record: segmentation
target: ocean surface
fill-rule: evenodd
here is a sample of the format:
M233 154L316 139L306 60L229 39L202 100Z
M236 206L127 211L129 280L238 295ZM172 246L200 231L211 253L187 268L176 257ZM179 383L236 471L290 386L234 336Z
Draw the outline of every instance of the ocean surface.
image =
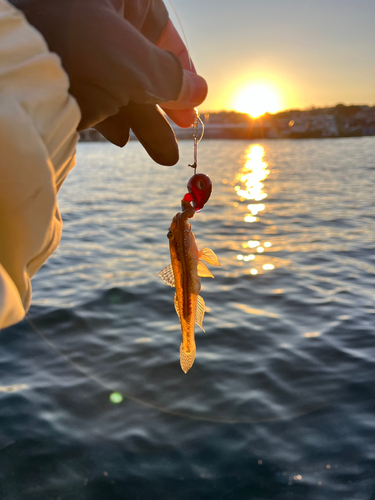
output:
M216 279L202 278L202 292L207 308L203 331L196 327L197 357L191 370L185 375L179 366L180 326L173 304L174 291L155 275L169 263L167 231L185 193L193 159L192 141L181 141L179 165L167 168L154 164L136 141L121 149L106 143L79 143L76 165L58 195L64 225L63 238L57 251L33 279L33 303L25 321L0 333L0 500L74 500L212 500L375 500L375 138L313 140L201 141L198 154L198 171L210 175L214 188L209 204L190 221L199 246L213 248L223 267L210 268Z

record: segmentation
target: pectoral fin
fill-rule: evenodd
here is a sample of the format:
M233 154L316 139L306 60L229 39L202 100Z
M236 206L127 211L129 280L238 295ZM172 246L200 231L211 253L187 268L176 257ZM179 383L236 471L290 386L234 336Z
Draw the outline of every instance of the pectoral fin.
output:
M203 327L203 321L205 310L205 304L203 298L200 296L198 296L197 300L196 317L196 321L195 321L202 330L205 331Z
M164 282L166 284L172 287L175 287L175 282L173 270L171 264L167 265L162 271L159 272L157 276L159 276Z
M205 261L210 264L217 266L221 266L216 255L215 254L211 249L207 248L204 248L198 252L198 259L204 260Z
M210 277L214 278L214 277L207 267L203 262L199 260L198 263L197 270L199 278L200 277Z

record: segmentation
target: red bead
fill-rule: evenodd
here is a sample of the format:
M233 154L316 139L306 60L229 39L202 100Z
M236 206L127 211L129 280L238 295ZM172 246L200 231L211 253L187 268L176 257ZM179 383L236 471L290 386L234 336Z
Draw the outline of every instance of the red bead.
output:
M192 194L190 193L186 193L183 199L184 200L188 202L192 202L193 200L194 199Z
M197 210L201 210L210 197L212 190L212 183L208 176L204 174L196 174L190 178L188 182L187 187L189 191L193 197L193 207Z

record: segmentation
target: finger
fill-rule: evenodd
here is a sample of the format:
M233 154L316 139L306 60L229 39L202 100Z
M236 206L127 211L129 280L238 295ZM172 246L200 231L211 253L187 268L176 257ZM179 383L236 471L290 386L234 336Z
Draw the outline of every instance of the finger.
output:
M190 127L194 121L194 108L200 105L206 98L208 89L206 81L201 77L195 73L184 70L184 75L182 88L179 96L177 100L170 101L160 104L162 108L173 121L179 126L185 128Z
M99 131L107 140L119 147L124 147L129 140L130 125L128 117L126 112L126 108L120 108L120 111L115 115L109 117L100 123L95 126L95 129Z
M156 44L159 48L173 53L178 56L182 64L183 68L191 71L196 73L194 65L189 55L187 48L181 38L173 24L171 20L169 19L165 28L160 38Z
M172 121L181 128L187 128L191 127L194 123L195 113L194 109L174 110L166 109L165 112Z
M156 106L151 105L137 104L131 101L128 106L120 108L120 111L115 115L108 118L94 127L111 142L120 147L125 146L129 139L129 128L131 128L136 136L152 159L159 164L169 166L176 164L179 158L179 154L178 145L173 130Z
M146 150L150 157L156 162L162 165L169 166L175 165L179 159L179 150L175 135L171 127L160 111L157 106L135 103L131 101L126 108L129 121L131 128L138 139Z
M161 106L164 109L186 109L193 108L201 104L206 98L208 89L206 81L200 76L195 73L185 70L184 70L182 87L179 95L177 99L162 103Z
M207 95L207 84L204 79L197 74L194 65L189 56L188 50L170 19L169 20L157 44L158 47L172 52L178 56L185 71L184 72L183 84L178 99L173 101L169 101L160 105L169 117L179 126L183 128L188 128L193 124L195 115L194 108L203 102Z

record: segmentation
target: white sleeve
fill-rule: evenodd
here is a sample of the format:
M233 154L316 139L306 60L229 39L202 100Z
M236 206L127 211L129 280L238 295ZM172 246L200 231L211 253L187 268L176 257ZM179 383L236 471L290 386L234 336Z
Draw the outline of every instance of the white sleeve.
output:
M75 152L78 136L76 129L80 119L80 110L75 100L68 92L69 82L57 55L51 53L40 33L28 23L24 15L5 0L0 0L0 212L0 330L22 319L30 306L31 296L31 278L58 246L61 237L62 223L56 200L57 191L68 173L75 165Z

